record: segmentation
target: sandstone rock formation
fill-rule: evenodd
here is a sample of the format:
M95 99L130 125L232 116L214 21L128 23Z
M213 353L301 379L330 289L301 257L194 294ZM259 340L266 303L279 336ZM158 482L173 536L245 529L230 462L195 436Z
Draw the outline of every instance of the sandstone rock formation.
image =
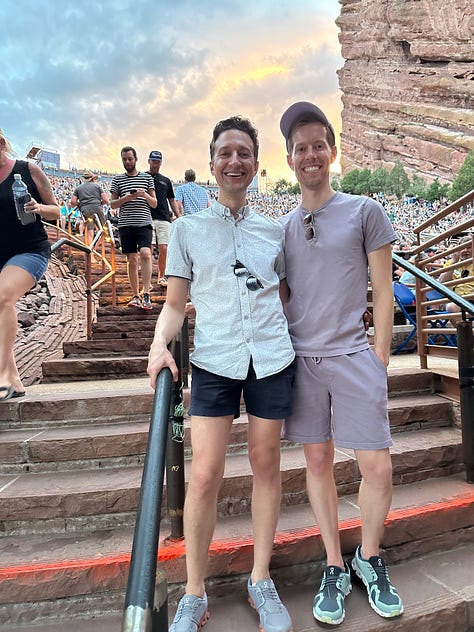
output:
M472 0L338 0L342 6L337 23L340 28L339 37L345 62L338 74L343 97L341 160L343 173L355 168L375 168L383 166L390 169L398 159L409 173L417 172L428 180L438 177L442 183L455 178L469 150L474 150L474 12Z

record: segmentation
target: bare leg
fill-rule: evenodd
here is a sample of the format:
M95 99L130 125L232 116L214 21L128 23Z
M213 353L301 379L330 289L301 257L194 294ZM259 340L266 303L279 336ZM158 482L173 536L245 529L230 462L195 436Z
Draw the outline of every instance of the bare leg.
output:
M384 522L390 508L392 497L392 470L390 454L388 448L381 450L357 450L356 455L362 476L362 480L359 492L359 503L361 512L362 534L362 556L366 559L374 555L379 555L379 549L383 534Z
M87 229L85 235L85 244L88 245L92 244L92 242L94 238L94 224L92 223L88 220L87 223Z
M334 445L332 440L319 444L306 444L304 447L307 465L307 490L312 509L319 527L326 552L328 565L334 565L344 569L344 563L342 558L338 525L338 503L337 492L334 477Z
M138 264L138 253L126 253L127 263L127 269L129 281L131 287L132 295L137 297L139 294L139 287Z
M249 458L253 474L252 511L252 517L254 548L254 562L251 577L253 583L262 579L270 577L269 565L272 554L281 501L280 444L280 436L282 421L264 419L249 415Z
M23 390L21 379L16 366L13 350L18 328L17 316L15 306L19 298L35 285L33 277L25 270L17 266L7 265L0 271L0 386L11 386L17 390Z
M141 275L142 277L143 289L145 293L149 293L151 289L152 267L152 261L151 252L150 248L141 248L140 253Z
M186 546L186 556L187 578L186 593L202 597L204 593L204 582L207 570L208 552L215 526L216 516L217 498L224 470L226 449L233 420L232 416L211 418L205 417L193 416L191 420L191 438L193 453L191 473L184 508L184 531Z
M159 244L158 267L158 280L162 278L165 274L166 266L167 248L167 244Z

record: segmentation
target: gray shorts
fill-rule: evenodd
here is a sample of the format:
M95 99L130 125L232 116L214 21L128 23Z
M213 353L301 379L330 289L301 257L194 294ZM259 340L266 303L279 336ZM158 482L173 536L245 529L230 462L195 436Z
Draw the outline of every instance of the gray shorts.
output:
M296 357L296 371L293 392L293 414L284 421L283 437L297 443L323 443L333 438L337 447L367 450L378 450L392 446L387 407L387 369L372 350L368 349L347 355L320 358L304 357Z

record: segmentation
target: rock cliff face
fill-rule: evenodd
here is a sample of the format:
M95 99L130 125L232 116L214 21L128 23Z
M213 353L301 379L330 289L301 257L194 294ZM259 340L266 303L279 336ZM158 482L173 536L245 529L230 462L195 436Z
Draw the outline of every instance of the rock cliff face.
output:
M338 0L342 6L337 23L340 29L339 37L345 62L338 74L343 97L341 152L342 173L355 168L375 168L383 166L389 169L399 159L409 173L417 172L428 180L438 177L441 182L453 181L469 150L474 150L474 12L472 0Z

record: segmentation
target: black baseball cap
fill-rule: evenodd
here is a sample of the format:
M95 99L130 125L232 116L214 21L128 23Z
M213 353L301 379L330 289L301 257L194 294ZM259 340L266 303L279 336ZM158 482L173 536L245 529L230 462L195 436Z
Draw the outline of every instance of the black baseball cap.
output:
M335 138L335 133L333 127L324 113L320 108L309 102L301 101L293 104L285 111L280 120L280 128L282 133L286 140L288 140L293 126L297 121L305 116L305 115L310 114L317 120L329 128Z
M149 160L163 161L162 160L162 154L161 152L157 150L152 150L149 156Z

